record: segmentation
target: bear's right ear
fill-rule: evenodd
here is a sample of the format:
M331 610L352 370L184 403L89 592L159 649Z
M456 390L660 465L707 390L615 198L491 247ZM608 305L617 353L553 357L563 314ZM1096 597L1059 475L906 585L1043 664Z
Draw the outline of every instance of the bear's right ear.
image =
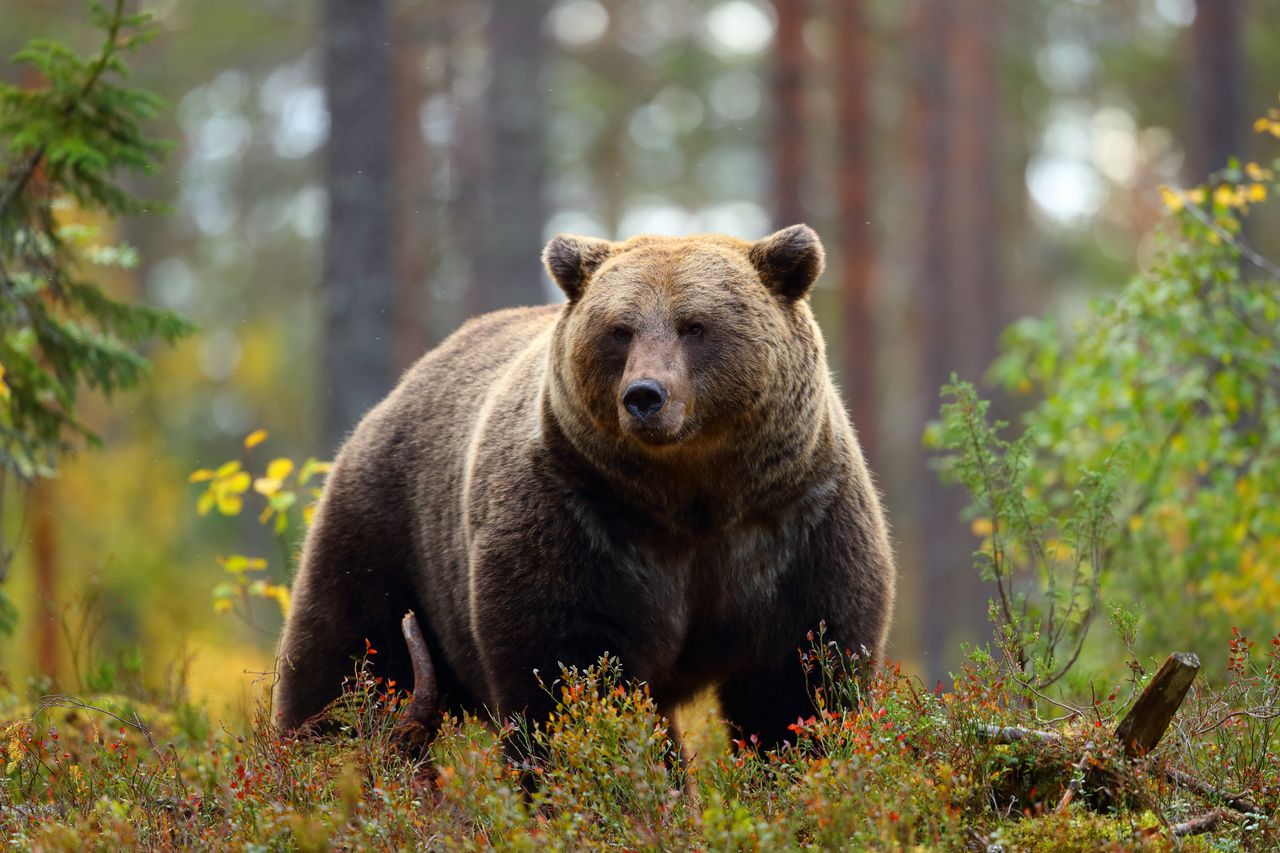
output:
M592 274L616 251L617 245L607 240L568 234L559 234L548 243L542 254L542 260L550 276L565 293L571 303L581 297Z

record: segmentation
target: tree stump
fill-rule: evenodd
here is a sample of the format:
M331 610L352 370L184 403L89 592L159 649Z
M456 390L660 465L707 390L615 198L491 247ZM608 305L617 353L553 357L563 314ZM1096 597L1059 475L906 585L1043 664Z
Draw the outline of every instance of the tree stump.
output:
M1116 728L1115 735L1129 757L1138 757L1150 753L1159 743L1200 668L1200 661L1194 653L1178 652L1169 657Z

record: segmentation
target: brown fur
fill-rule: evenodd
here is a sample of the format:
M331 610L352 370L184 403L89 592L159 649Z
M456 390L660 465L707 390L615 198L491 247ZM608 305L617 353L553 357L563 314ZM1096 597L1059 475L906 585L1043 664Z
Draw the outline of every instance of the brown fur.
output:
M397 627L405 610L417 611L439 674L443 707L546 716L554 700L536 684L534 670L554 679L560 664L590 665L606 650L619 657L631 676L644 680L667 713L701 689L716 687L725 716L741 729L774 744L811 707L796 651L821 620L840 645L881 654L893 603L894 569L885 523L858 442L833 385L807 295L824 262L813 230L797 225L755 243L710 234L687 238L638 237L622 244L562 235L548 245L543 261L570 299L566 305L497 312L474 319L410 369L396 390L364 419L339 455L308 538L281 651L277 709L284 727L298 726L334 698L369 638L381 673L406 685L411 674ZM621 404L623 390L636 378L659 380L671 395L653 422L638 423Z

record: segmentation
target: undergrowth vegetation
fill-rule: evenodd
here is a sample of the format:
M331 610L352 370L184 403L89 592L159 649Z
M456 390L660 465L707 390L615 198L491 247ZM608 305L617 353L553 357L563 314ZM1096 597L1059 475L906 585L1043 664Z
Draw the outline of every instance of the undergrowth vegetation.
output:
M817 713L794 724L795 745L764 752L748 740L730 740L705 705L685 717L684 758L644 686L624 681L618 661L606 658L585 671L568 670L548 686L560 703L546 727L446 717L427 755L414 755L396 735L407 694L357 669L329 714L338 733L318 738L281 734L271 725L269 707L240 729L216 726L178 694L163 707L109 694L85 702L54 696L34 708L10 708L0 741L0 830L7 845L52 850L215 847L316 850L337 848L729 850L963 848L1018 850L1141 849L1268 850L1280 845L1280 829L1265 815L1280 805L1280 703L1280 636L1259 648L1242 636L1229 642L1230 684L1217 690L1195 689L1163 747L1137 762L1120 757L1108 734L1134 694L1120 686L1081 713L1054 721L1038 718L1026 689L978 654L947 690L932 690L888 665L852 675L851 659L818 636L796 663L809 671ZM1168 781L1167 767L1196 775L1225 796L1252 803L1256 814L1231 814L1206 835L1179 839L1187 821L1214 807L1213 798L1187 792ZM1058 738L1000 743L984 733L1009 726L1051 728ZM1074 778L1078 796L1059 806Z

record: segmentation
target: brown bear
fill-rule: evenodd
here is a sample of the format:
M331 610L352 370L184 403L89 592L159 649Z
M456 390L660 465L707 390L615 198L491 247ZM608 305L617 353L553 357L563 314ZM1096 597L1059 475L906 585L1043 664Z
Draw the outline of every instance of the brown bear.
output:
M630 677L647 682L659 708L668 713L701 690L715 688L724 716L739 730L776 745L813 707L797 653L818 623L843 647L881 654L893 603L895 571L880 501L828 367L808 297L825 261L814 230L799 224L752 243L716 234L679 238L641 236L621 243L561 234L548 243L542 260L568 300L561 305L506 310L474 318L409 369L396 389L365 417L339 453L307 539L281 648L275 702L281 726L297 727L327 706L370 642L378 674L407 686L413 676L398 625L406 610L415 610L437 671L440 707L545 717L555 704L534 673L553 679L562 665L589 665L609 651Z

